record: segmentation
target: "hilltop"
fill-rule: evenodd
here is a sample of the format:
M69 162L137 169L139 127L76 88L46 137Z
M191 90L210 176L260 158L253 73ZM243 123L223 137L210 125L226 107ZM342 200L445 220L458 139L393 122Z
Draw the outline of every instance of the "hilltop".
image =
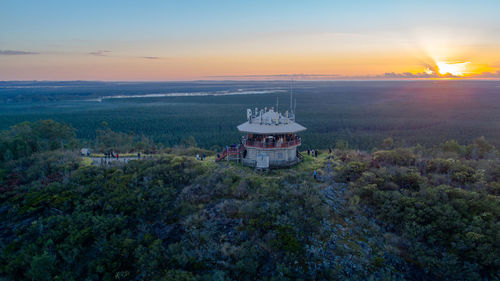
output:
M199 148L169 148L161 152L161 156L107 168L90 165L79 156L71 129L61 123L26 123L1 134L2 163L0 176L1 196L0 217L0 276L7 280L82 280L86 279L119 280L141 279L156 280L284 280L288 279L317 280L342 279L361 280L374 279L415 280L500 278L500 222L500 164L498 151L482 137L466 147L450 140L434 148L414 147L395 147L391 139L387 139L376 152L370 153L343 148L320 152L317 158L305 155L305 161L290 169L272 170L265 174L232 162L215 163L211 155L204 161L195 160L194 154ZM319 171L318 181L312 178L313 170Z

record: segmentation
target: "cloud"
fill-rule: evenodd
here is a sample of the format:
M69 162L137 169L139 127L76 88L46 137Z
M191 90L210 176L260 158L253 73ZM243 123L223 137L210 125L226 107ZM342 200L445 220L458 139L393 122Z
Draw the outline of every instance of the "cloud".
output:
M90 55L97 56L110 56L112 52L113 51L105 50L98 50L96 51L91 52L87 53ZM143 59L154 60L163 59L162 57L152 56L140 56L135 58L138 58ZM134 58L133 56L132 56L123 56L121 57Z
M0 55L31 55L40 54L37 52L21 51L17 50L0 50Z
M457 77L450 74L444 75L440 75L436 74L435 70L436 69L428 65L425 72L417 73L406 72L402 73L391 72L387 72L383 74L375 75L370 75L348 76L333 74L286 74L264 75L234 75L212 76L206 76L209 78L223 78L228 79L232 78L239 79L285 79L314 80L356 80L391 79L407 79L430 78L436 78L440 77L451 78Z
M497 72L486 72L476 75L472 76L475 78L500 78L500 71L495 71Z
M276 80L285 79L310 80L363 80L408 79L418 79L441 78L465 78L461 76L456 76L448 73L444 75L438 74L436 72L436 68L430 65L427 65L424 72L417 73L405 72L401 73L391 72L375 75L358 75L354 76L330 74L286 74L264 75L232 75L210 76L206 76L206 78L238 79L267 79L271 80L276 79ZM484 73L479 76L473 76L480 78L487 78L500 77L500 72L495 73Z
M407 72L401 73L389 72L388 72L383 74L380 78L387 78L391 79L398 78L406 79L423 78L430 78L443 77L443 75L438 75L434 73L428 73L424 72L420 73L413 73ZM446 77L449 77L447 74ZM451 77L453 77L453 76L449 76Z
M111 51L105 50L96 50L98 51L90 52L88 54L96 56L107 56L108 53L111 53Z
M336 74L274 74L266 75L268 74L264 74L262 75L227 75L211 76L207 76L207 78L236 78L236 79L240 78L247 79L245 78L256 79L312 79L328 79L339 78L340 76Z

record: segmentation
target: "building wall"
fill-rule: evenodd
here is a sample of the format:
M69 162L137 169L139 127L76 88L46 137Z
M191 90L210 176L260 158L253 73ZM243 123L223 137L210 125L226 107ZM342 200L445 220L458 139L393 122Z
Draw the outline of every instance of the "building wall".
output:
M270 166L281 166L293 164L297 161L296 153L297 149L297 145L296 147L273 149L266 149L250 147L246 147L247 152L246 156L243 160L243 163L251 166L255 165L257 158L258 153L264 153L269 156L269 162Z

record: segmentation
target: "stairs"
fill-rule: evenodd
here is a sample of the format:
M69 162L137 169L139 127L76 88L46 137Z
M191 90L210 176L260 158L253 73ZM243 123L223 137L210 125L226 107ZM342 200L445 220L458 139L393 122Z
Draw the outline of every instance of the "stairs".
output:
M304 158L304 157L297 149L297 155L296 155L298 159L300 159L301 162Z
M240 153L244 151L245 149L243 145L240 145L236 147L230 147L226 150L225 148L221 154L220 153L218 158L217 156L215 162L219 162L225 159L230 160L239 160L240 158ZM234 156L236 157L231 157ZM232 158L234 159L229 159Z

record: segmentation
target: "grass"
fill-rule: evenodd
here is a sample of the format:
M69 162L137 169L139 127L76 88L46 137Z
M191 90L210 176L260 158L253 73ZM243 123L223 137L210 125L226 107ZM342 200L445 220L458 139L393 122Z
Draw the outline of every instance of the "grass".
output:
M295 167L298 171L310 172L311 173L315 170L321 173L327 158L330 155L325 151L317 150L319 151L318 156L319 157L314 157L310 155L309 154L308 156L306 152L300 152L304 155L304 160Z
M87 157L82 157L81 162L82 166L91 166L93 161L91 161L93 160Z

